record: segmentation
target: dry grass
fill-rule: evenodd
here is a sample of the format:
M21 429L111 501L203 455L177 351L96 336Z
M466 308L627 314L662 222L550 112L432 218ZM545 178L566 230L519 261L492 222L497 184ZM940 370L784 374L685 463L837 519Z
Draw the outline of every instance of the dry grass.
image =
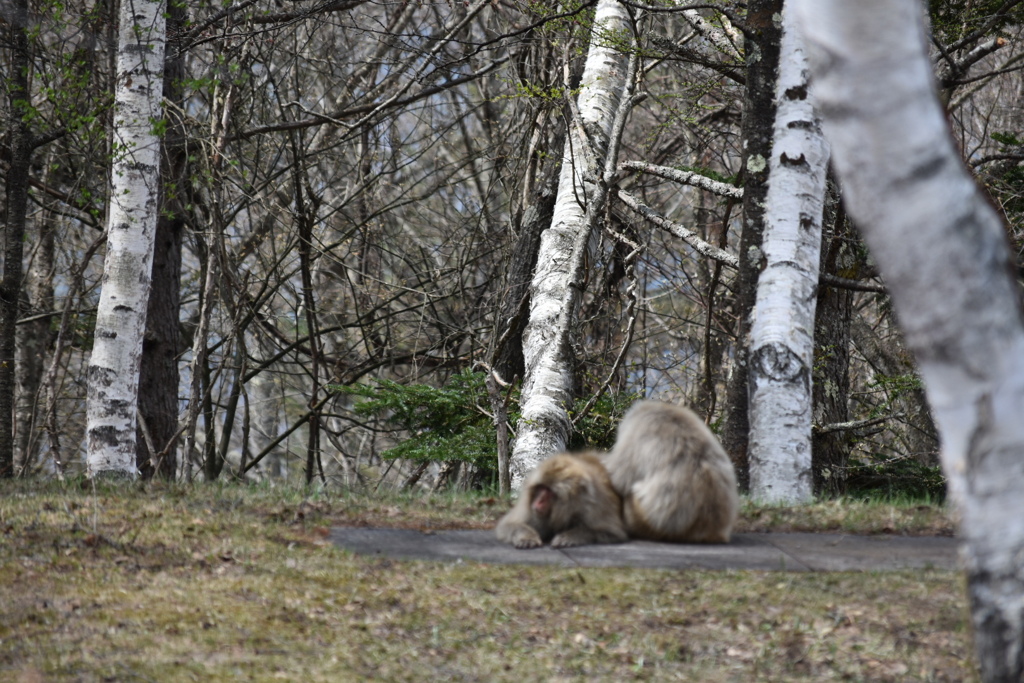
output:
M837 532L868 535L881 534L952 536L954 531L952 522L943 505L912 501L895 502L867 499L841 499L821 501L807 506L757 506L745 503L737 531L812 532Z
M548 680L855 681L961 681L974 679L962 581L957 573L936 571L808 574L557 568L393 561L350 555L324 542L327 527L335 523L441 528L490 526L506 505L501 501L473 496L383 497L213 486L106 489L3 482L0 499L0 680L51 681L299 680L304 681L406 680L521 681ZM744 526L877 531L906 520L918 534L940 526L941 509L907 511L899 506L825 503L801 509L746 509Z

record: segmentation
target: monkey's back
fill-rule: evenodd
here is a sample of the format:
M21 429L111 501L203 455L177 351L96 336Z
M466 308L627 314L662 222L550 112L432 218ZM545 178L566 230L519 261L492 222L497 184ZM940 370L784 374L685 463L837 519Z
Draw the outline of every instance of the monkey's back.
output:
M714 435L696 414L684 407L653 401L642 401L633 406L620 424L615 447L604 460L613 485L623 498L623 512L629 534L633 537L680 542L728 542L738 509L738 499L735 473L731 462Z

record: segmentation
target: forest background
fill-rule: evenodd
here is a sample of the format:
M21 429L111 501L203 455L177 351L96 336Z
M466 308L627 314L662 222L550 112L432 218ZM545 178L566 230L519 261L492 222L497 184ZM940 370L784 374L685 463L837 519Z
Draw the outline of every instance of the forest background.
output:
M0 302L0 475L59 477L110 472L171 480L236 479L361 487L506 489L509 437L515 436L510 475L519 477L548 446L607 446L623 409L641 395L690 404L719 433L746 486L755 407L746 372L760 272L773 266L765 217L781 207L769 190L776 167L782 102L807 99L804 85L778 87L785 48L782 2L651 4L605 0L579 4L302 2L230 4L121 2L77 5L13 0L2 4L4 241ZM910 159L890 157L888 167L857 166L855 139L885 140L886 121L910 133L887 147L915 142L908 107L865 107L866 101L930 101L931 89L871 91L869 78L835 80L819 49L844 44L832 65L886 55L893 74L915 60L917 4L877 0L869 5L793 2L805 15L851 213L860 216L897 301L934 394L965 522L960 525L980 661L986 680L1016 680L1024 667L1019 646L1019 528L1014 394L1021 335L997 336L1019 324L1017 286L1003 270L1006 243L1020 261L1020 2L929 2L928 67L914 73L933 77L959 152L1000 216L961 215L969 201L919 228L960 250L961 261L913 242L914 211L904 211L887 177L927 184L953 155L925 144L929 166L903 168ZM813 394L809 477L818 496L865 492L942 497L936 431L885 286L847 211L843 188L830 176L821 206L799 222L822 232L810 279L814 293L813 360L796 374ZM198 571L219 575L240 556L240 573L273 571L306 591L325 573L341 581L303 617L316 617L339 590L381 591L372 562L321 553L361 577L323 568L295 573L296 559L268 552L263 525L249 524L253 539L228 541L218 521L239 492L223 489L182 528L160 535L157 496L208 495L161 482L111 496L94 479L84 502L66 485L51 503L47 485L12 485L0 513L15 623L45 623L57 597L64 617L81 609L80 588L61 584L62 567L93 589L112 563L134 582L144 573L189 584ZM609 651L619 634L571 637L589 650L577 665L585 673L594 652L669 665L707 655L717 671L723 655L757 671L765 653L810 676L835 666L829 628L813 620L819 651L809 660L804 620L750 652L738 646L784 625L742 608L728 624L737 641ZM128 220L115 217L137 190L151 194L145 211L156 231L138 281L141 387L113 390L98 379L132 375L133 361L96 371L101 349L131 336L109 325L110 285L135 282L118 272ZM918 661L897 651L923 629L938 653L965 628L952 602L938 623L906 613L907 637L885 631L890 597L906 594L901 577L874 599L856 578L836 596L845 607L860 594L893 673L937 679L932 651ZM44 669L77 669L103 648L65 648L57 639ZM710 613L725 614L775 579L744 575L758 586L725 587ZM875 667L855 626L839 658L858 676ZM131 427L126 439L94 421L96 398L103 394ZM551 603L523 573L501 593ZM114 579L85 610L102 619L113 596L127 593ZM94 634L153 630L153 611L141 622L129 616ZM586 208L585 229L564 240L564 207ZM603 88L615 96L598 127L585 100ZM144 92L157 114L128 121L126 101ZM408 631L421 631L423 610L391 595L387 605L411 616ZM864 612L840 615L829 602L806 611L852 627ZM952 182L946 196L924 193L918 211L967 196ZM943 117L921 116L922 138L939 143ZM510 616L499 606L479 613L481 634ZM147 602L181 613L178 587ZM519 644L555 643L542 621ZM921 279L881 243L917 256ZM186 549L206 519L218 526L197 549ZM120 59L151 54L149 67L125 71ZM247 630L231 656L261 651ZM144 142L157 141L163 157L143 164ZM327 486L307 489L296 523ZM671 605L671 625L691 624L688 609ZM435 612L427 653L442 644ZM303 532L283 542L322 548ZM865 212L871 187L884 214ZM953 329L927 327L945 311ZM184 622L162 632L175 637L193 630ZM467 605L459 605L450 620L461 629ZM897 41L867 40L853 25ZM549 614L526 605L511 618ZM96 455L107 444L130 460ZM946 279L934 277L939 263L954 263ZM143 510L115 515L126 500ZM540 394L543 420L528 406ZM636 596L659 597L640 584ZM361 610L356 595L342 609Z
M541 233L551 225L559 167L593 25L593 3L382 3L335 1L293 3L170 3L163 102L160 210L139 393L138 469L144 477L284 479L353 485L497 486L495 425L516 433L526 319ZM626 3L638 68L628 121L619 134L616 188L587 248L572 336L572 446L608 446L621 412L640 395L689 404L721 435L745 482L746 384L742 355L757 268L757 250L768 172L755 161L770 155L780 2L657 6ZM27 98L5 78L3 175L6 219L0 345L0 412L14 418L0 433L0 473L68 475L85 470L87 374L103 265L112 141L118 3L37 3L5 3L4 73L24 75ZM883 282L830 180L824 215L813 364L813 469L816 494L873 491L942 497L936 434L912 360L900 338ZM955 138L967 163L1005 218L1015 254L1021 246L1020 2L930 2L934 69Z

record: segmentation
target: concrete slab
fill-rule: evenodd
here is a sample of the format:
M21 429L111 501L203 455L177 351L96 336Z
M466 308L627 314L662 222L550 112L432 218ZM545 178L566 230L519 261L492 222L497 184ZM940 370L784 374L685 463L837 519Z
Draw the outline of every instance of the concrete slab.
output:
M811 569L818 571L882 570L918 568L958 569L958 540L950 537L915 537L890 535L864 536L837 534L779 533L775 534L763 534L769 542L782 551L798 558Z
M722 545L672 544L636 541L613 545L597 545L555 550L549 547L521 551L499 542L490 530L430 531L336 527L331 530L330 538L336 545L359 554L404 559L443 561L468 561L501 564L549 565L568 567L635 567L722 570L729 569L775 571L868 571L918 568L957 569L957 540L945 537L860 536L837 534L786 533L759 533L735 534L732 543Z

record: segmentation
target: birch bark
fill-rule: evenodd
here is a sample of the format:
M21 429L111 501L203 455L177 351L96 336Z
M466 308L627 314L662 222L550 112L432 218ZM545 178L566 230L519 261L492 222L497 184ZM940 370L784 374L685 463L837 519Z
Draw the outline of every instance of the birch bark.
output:
M588 143L571 130L565 145L551 227L542 232L536 268L532 280L529 318L523 339L525 373L521 395L521 416L510 464L513 488L518 488L527 474L546 456L567 446L571 428L567 408L572 399L573 354L570 338L579 303L579 289L589 235L587 213L599 210L596 183L584 181L583 175L587 165ZM579 115L596 151L598 165L602 163L627 79L628 56L620 50L621 41L629 35L630 26L627 8L614 0L599 0L578 99Z
M1019 294L1002 221L968 174L951 139L927 58L927 37L920 3L913 0L794 0L808 45L817 95L848 204L891 291L895 310L917 361L942 440L941 457L958 517L979 663L984 681L1024 681L1024 420L1024 331Z
M90 477L136 477L136 432L140 359L150 283L158 203L160 140L156 127L162 116L161 102L165 45L165 2L161 0L122 0L120 9L110 194L106 253L93 347L87 372L87 467Z
M820 120L808 94L808 74L805 54L790 10L783 11L773 146L771 154L763 244L764 269L759 277L751 328L748 387L750 422L750 493L753 498L769 502L806 502L813 498L811 459L812 399L811 390L814 330L824 197L829 150L821 130Z

